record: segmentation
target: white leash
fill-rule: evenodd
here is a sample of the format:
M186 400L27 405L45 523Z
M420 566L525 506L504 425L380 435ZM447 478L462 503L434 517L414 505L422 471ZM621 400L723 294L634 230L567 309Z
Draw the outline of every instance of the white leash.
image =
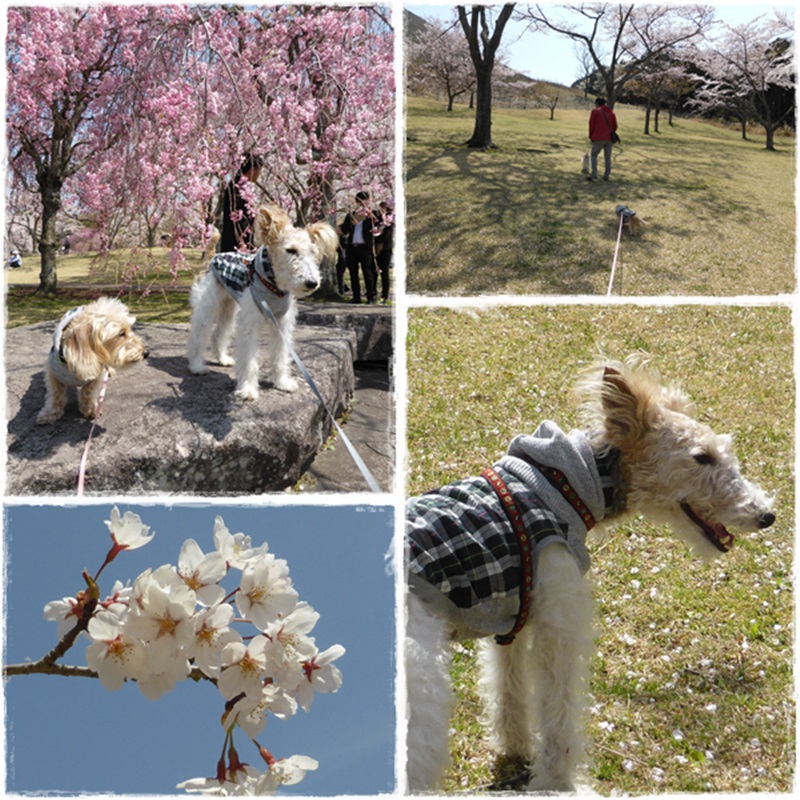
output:
M110 372L107 367L104 371L103 381L100 392L98 396L94 417L80 463L77 487L77 496L83 497L85 475L88 456L91 441L93 433L100 415L103 402L108 382L110 376Z
M620 245L622 232L624 221L624 216L621 212L619 215L620 219L619 227L614 257L612 265L612 269L608 286L607 297L611 296L612 292Z
M283 333L267 303L257 295L256 291L251 291L251 295L262 311L272 322L275 326L296 365L311 389L330 417L336 430L368 485L371 491L375 493L380 493L380 488L377 482L333 415L310 375L297 354Z

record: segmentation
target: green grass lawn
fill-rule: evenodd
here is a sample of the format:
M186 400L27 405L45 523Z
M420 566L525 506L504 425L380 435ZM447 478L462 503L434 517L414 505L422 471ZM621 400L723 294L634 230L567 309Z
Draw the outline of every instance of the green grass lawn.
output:
M473 112L459 105L449 114L439 102L413 97L407 99L405 167L407 218L407 288L411 293L445 295L504 294L606 294L617 237L616 204L625 204L651 224L642 237L632 240L623 235L615 294L719 296L792 293L794 287L795 212L794 207L794 139L778 139L779 152L767 152L758 132L744 142L738 132L698 121L677 119L673 128L662 118L660 134L643 135L643 111L628 107L617 107L623 149L616 148L611 182L588 183L580 172L581 158L588 149L588 112L558 109L552 122L546 110L493 110L493 138L496 149L475 152L462 146L472 132Z
M189 322L190 314L187 289L204 265L201 251L186 251L186 266L173 280L169 271L169 251L161 247L132 251L114 251L105 259L85 254L60 255L57 260L58 294L52 298L32 294L39 283L40 259L38 253L25 257L22 269L5 270L6 294L6 326L11 327L55 319L77 304L88 301L103 294L121 297L140 322Z
M531 431L546 417L568 429L577 423L568 395L575 374L600 353L616 357L645 349L665 378L676 379L697 403L700 418L719 431L733 434L743 473L776 495L777 522L770 530L739 537L732 552L714 563L697 563L667 529L637 520L616 530L604 543L592 543L592 577L596 587L598 651L594 664L589 733L593 744L589 780L600 794L791 792L794 766L792 559L794 536L793 424L795 399L791 310L785 307L687 306L569 306L497 307L487 310L410 309L408 337L407 492L412 495L481 470L501 456L514 434ZM478 710L472 646L460 647L453 670L460 698L452 736L453 769L447 791L476 790L507 774L507 765L495 764L474 721Z

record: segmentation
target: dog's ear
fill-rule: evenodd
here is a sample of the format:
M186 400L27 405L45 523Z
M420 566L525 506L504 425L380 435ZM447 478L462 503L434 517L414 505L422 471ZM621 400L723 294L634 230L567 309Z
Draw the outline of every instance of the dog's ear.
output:
M271 205L260 207L256 215L254 237L256 244L270 247L276 244L282 231L291 225L291 221L287 213L277 206Z
M601 384L601 398L606 434L611 444L623 451L631 449L644 435L653 423L653 410L655 406L650 388L645 382L634 379L632 375L608 364L604 369Z
M307 226L306 229L311 239L321 251L324 260L332 260L336 255L338 247L338 236L335 230L328 223L322 222L318 222Z
M696 408L693 402L678 386L673 385L662 389L661 404L668 409L694 418L696 414Z
M105 349L99 338L96 320L89 315L81 314L67 326L62 335L61 342L61 353L69 369L78 379L83 381L95 379L101 374Z

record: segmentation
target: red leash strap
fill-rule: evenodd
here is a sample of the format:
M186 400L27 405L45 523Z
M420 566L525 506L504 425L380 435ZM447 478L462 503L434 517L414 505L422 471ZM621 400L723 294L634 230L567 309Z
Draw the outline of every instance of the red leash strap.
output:
M530 463L547 479L550 484L560 492L581 518L588 532L595 526L596 521L591 511L569 482L564 474L555 468L542 465L532 461Z
M506 634L499 634L495 636L496 642L501 645L508 645L512 643L516 635L523 627L528 619L530 594L533 586L533 565L530 539L526 530L522 516L508 488L496 471L491 468L486 468L481 475L486 479L495 491L506 514L516 534L519 543L523 577L520 588L520 607L514 627Z
M96 405L95 414L80 463L77 487L77 493L78 497L83 497L85 475L90 445L93 433L100 415L110 373L107 368L104 373L103 381Z

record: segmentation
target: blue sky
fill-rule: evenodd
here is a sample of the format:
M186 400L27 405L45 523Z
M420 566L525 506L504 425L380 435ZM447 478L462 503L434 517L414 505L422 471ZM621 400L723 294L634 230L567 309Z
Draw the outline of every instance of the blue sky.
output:
M395 739L394 674L395 668L394 579L387 572L384 556L391 544L394 511L389 507L307 506L276 507L146 506L118 503L119 512L132 510L157 532L154 540L140 549L121 554L101 577L101 593L109 589L116 578L133 580L144 568L176 563L181 542L193 537L205 552L213 548L213 521L219 513L231 532L245 531L255 542L268 541L272 553L288 561L296 590L322 615L313 634L321 650L340 642L348 652L338 661L345 681L337 694L317 695L311 710L284 722L272 718L259 740L278 757L304 753L321 763L302 783L281 792L307 795L376 794L393 790ZM6 682L6 790L16 792L92 792L176 794L175 784L188 778L212 775L223 745L221 696L211 684L186 681L159 701L148 701L134 685L124 685L119 692L108 692L97 680L34 675L13 677ZM81 570L97 571L111 542L104 522L112 504L86 507L14 506L5 508L6 598L6 664L38 659L57 643L56 624L43 621L42 610L48 601L74 595L81 587ZM236 740L241 759L258 765L259 759L248 739L239 732ZM85 642L71 650L62 663L84 664Z
M512 21L505 28L502 47L507 54L509 66L535 79L554 81L569 86L580 77L579 61L575 53L575 44L569 39L551 32L547 33L526 32L526 24ZM715 19L734 25L746 23L763 14L770 14L775 7L787 12L794 10L792 5L741 3L729 2L724 4L708 3L715 7ZM425 5L408 3L405 7L414 13L425 18L433 17L449 21L456 3L437 3Z

